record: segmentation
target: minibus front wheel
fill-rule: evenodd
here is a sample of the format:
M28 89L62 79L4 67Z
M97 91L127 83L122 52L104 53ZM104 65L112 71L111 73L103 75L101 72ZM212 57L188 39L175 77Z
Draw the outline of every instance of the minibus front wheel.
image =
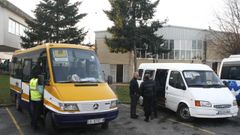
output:
M183 103L179 105L177 113L179 119L185 121L192 121L193 119L191 116L189 108L186 104Z
M108 129L109 127L109 122L104 122L101 126L102 129Z
M20 103L21 98L20 95L17 94L15 97L15 106L18 111L21 112L22 110Z
M47 112L47 113L45 117L45 127L48 134L53 135L57 134L57 129L53 120L52 112L51 111Z

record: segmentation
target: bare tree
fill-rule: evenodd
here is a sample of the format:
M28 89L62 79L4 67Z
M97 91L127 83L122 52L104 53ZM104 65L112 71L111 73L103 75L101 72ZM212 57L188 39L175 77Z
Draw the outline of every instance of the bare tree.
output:
M226 0L225 3L226 7L223 11L222 13L218 13L216 14L216 18L218 22L218 28L220 31L221 32L218 31L210 30L212 36L211 43L216 46L214 47L218 50L216 50L220 55L224 57L228 56L232 54L240 54L240 1L238 0Z

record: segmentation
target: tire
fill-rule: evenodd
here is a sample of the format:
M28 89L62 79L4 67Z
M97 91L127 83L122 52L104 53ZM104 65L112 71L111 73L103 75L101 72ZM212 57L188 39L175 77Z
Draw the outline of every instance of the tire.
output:
M193 119L191 116L188 106L184 104L181 104L178 109L177 114L178 118L182 121L192 121Z
M19 97L21 96L17 94L15 98L15 106L17 111L22 112L22 108L20 104L21 97Z
M45 120L45 126L46 130L49 135L54 135L58 133L55 125L52 117L52 113L50 112L49 111L46 115Z
M109 123L108 122L104 122L101 126L101 128L106 130L107 129L109 128Z

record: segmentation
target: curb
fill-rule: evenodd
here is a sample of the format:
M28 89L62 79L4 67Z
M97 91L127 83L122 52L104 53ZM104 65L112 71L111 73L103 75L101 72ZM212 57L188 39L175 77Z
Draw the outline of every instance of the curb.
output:
M0 108L3 107L9 107L14 106L16 105L12 103L10 104L0 104Z

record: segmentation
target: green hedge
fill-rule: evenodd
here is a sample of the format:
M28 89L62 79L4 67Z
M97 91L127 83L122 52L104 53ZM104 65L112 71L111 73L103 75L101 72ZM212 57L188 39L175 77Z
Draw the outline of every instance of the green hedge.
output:
M10 91L9 76L7 75L0 75L0 104L7 104L11 103L10 96Z
M129 86L116 86L116 93L120 102L123 103L128 103L126 104L130 103L129 90Z

